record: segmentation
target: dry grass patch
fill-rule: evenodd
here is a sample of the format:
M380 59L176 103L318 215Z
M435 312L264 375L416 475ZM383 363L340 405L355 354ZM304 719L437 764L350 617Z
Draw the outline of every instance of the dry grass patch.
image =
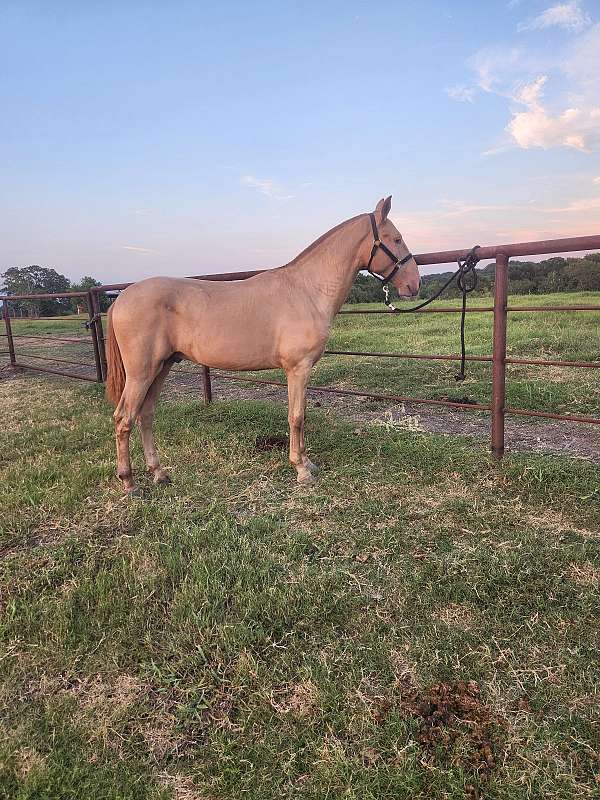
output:
M562 512L551 509L545 509L542 515L535 513L528 513L524 515L523 521L529 526L559 534L567 532L577 533L586 539L596 539L600 538L600 530L594 530L579 527L574 521L570 519Z
M598 587L600 584L600 569L591 564L592 563L572 563L567 572L567 577L579 585L587 587Z
M196 788L192 779L188 776L174 774L166 772L162 772L158 777L161 785L172 791L172 800L214 800L214 797L202 792Z
M15 757L16 767L18 776L22 779L26 779L32 772L40 770L44 768L46 764L46 758L39 753L34 749L26 747L16 750Z
M64 691L75 698L80 708L85 711L101 711L103 715L108 714L112 716L125 710L141 697L148 692L148 687L139 678L126 674L120 674L110 680L98 675L93 676L74 683Z
M474 609L466 604L451 603L436 612L433 617L446 625L455 626L463 630L467 630L474 624L476 615Z
M315 684L311 681L307 680L291 686L283 688L272 693L270 700L271 706L280 714L290 714L299 718L310 718L315 717L319 710L318 699L318 690Z
M71 682L61 691L65 696L72 697L77 703L76 720L86 728L92 741L101 742L104 747L109 747L120 752L122 737L119 732L122 720L131 718L132 711L148 694L148 686L136 677L126 674L120 674L110 678L97 675ZM41 692L48 697L49 686L45 686Z
M185 743L184 739L177 734L176 727L176 721L173 715L163 710L159 709L152 715L152 719L145 723L134 726L136 731L142 736L148 751L156 762L160 763L168 756L176 755Z

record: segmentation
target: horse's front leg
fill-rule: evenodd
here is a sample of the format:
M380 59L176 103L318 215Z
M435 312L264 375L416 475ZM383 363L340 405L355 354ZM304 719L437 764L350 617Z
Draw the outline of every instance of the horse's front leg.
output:
M304 363L287 370L288 394L288 417L290 432L290 448L289 455L290 461L296 469L298 482L302 484L311 484L314 480L313 472L317 472L317 468L308 458L305 451L304 428L306 401L306 388L308 384L312 363Z

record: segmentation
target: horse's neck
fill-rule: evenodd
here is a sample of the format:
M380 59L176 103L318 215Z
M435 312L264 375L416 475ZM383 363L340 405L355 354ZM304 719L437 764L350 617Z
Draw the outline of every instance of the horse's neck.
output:
M305 256L300 258L296 264L290 265L290 278L296 283L301 282L304 289L310 294L315 305L330 322L335 316L345 301L354 280L364 261L363 251L365 244L366 223L362 216L343 225Z

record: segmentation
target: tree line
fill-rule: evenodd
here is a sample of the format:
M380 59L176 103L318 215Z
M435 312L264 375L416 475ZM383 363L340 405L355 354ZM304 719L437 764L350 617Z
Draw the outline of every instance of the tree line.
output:
M509 261L509 293L514 294L539 294L582 291L600 291L600 253L591 253L579 258L571 258L553 257L540 262ZM381 301L382 291L378 280L369 275L359 274L350 292L348 303L364 303ZM453 271L423 276L420 297L425 299L435 294L451 276ZM491 263L477 271L478 282L475 294L484 296L493 294L494 286L495 265ZM461 295L455 284L452 284L444 295L451 298Z
M0 277L0 293L11 295L30 294L45 294L67 292L86 292L91 288L100 286L101 282L90 276L84 276L76 283L51 268L33 265L26 267L9 267ZM76 313L87 313L86 299L81 297L74 298L61 298L37 300L12 301L9 307L12 316L36 318L46 316L66 315ZM103 312L110 305L111 299L101 293L99 299Z

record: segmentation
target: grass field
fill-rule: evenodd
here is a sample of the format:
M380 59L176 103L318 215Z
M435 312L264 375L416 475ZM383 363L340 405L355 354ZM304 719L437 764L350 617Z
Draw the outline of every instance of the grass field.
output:
M311 450L325 470L311 490L296 486L284 452L256 450L255 436L286 432L285 408L252 402L162 404L157 421L158 446L175 481L159 490L144 482L145 501L123 501L115 478L110 412L96 386L29 377L0 381L0 548L0 797L6 800L217 800L301 798L308 800L390 800L442 798L593 798L598 796L598 732L600 528L600 470L585 462L512 455L498 468L470 441L346 424L336 416L311 411L307 433ZM411 338L398 338L406 320L379 320L374 349L414 346L448 350L448 340L418 341L446 318L416 319ZM596 328L581 336L537 330L547 355L568 344L562 356L589 358ZM358 345L356 317L345 317L335 330L336 343ZM471 336L471 346L487 350L487 342ZM134 463L142 471L138 445Z
M361 388L417 397L461 399L465 397L478 402L488 402L491 392L491 365L472 362L468 365L466 382L458 385L454 378L459 362L429 362L425 361L325 356L315 368L312 382L317 385ZM341 315L336 319L328 349L435 354L455 354L459 352L459 316L455 314L420 314L416 315ZM600 361L600 312L556 313L520 313L509 314L508 351L509 356L562 360ZM598 415L600 407L600 371L575 368L511 365L508 370L507 401L510 406L563 413ZM467 352L472 355L491 355L492 314L468 314L466 328ZM64 320L14 321L14 333L26 333L84 336L81 317ZM508 300L511 306L600 304L600 292L531 296L513 296ZM57 346L38 341L27 343L26 349L33 352L87 361L93 373L93 355L90 343L63 343ZM470 305L489 306L493 301L488 296L469 300ZM279 372L265 372L258 377L281 379ZM435 305L456 307L460 301L440 301ZM371 305L360 308L379 308L383 306Z

